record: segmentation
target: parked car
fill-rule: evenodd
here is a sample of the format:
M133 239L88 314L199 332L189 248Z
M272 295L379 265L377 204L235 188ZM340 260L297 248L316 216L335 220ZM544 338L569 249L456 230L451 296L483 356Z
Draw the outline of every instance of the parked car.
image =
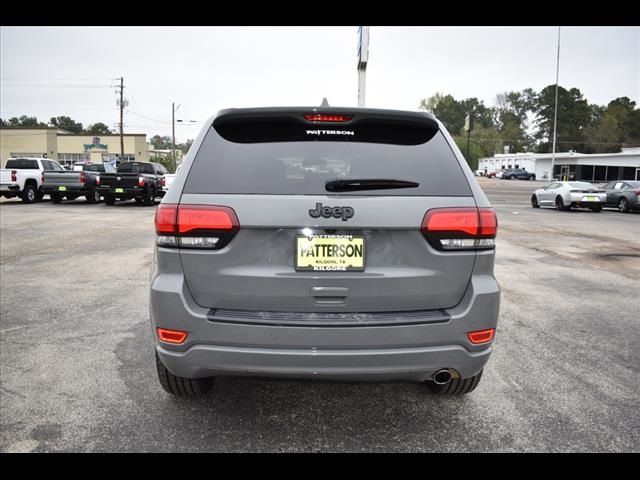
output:
M515 168L513 169L508 169L502 170L500 178L513 180L518 179L531 180L535 180L536 178L535 174L527 171L526 169L520 168Z
M162 178L167 172L166 168L162 165L158 163L148 162L123 162L118 165L116 173L105 173L101 175L98 190L103 197L106 205L114 205L117 200L126 200L135 199L136 203L141 203L148 206L154 205L156 197L161 197L165 194L162 188Z
M487 173L486 176L488 178L495 178L498 172L494 170Z
M605 204L607 196L605 190L590 183L586 182L570 182L556 181L545 187L535 190L531 198L531 203L533 208L538 208L542 206L555 206L558 210L565 211L575 207L584 208L588 208L596 212L600 212Z
M603 187L607 193L607 197L605 206L618 208L620 212L640 211L640 181L624 180L617 180L608 183Z
M181 167L181 165L178 165L174 174L168 173L163 176L162 187L163 192L166 194L173 182Z
M63 167L56 161L43 158L24 158L14 158L7 160L5 167L0 172L0 196L7 198L20 197L24 203L31 203L42 200L44 194L41 188L43 175L44 170L64 171Z
M499 170L496 172L495 173L494 177L497 178L502 178L504 173L504 170Z
M482 170L478 169L479 170L475 170L474 173L475 176L484 176L485 172L486 171Z
M156 242L150 288L150 316L156 347L156 363L160 384L169 394L196 395L207 391L216 375L251 375L362 380L405 380L423 382L436 394L464 394L476 389L489 356L498 318L500 290L494 275L494 243L497 230L496 214L452 138L441 122L429 113L360 108L352 110L327 107L227 109L205 123L172 186L155 212ZM304 173L294 165L318 166Z
M43 175L43 182L42 189L44 193L48 193L53 203L60 203L64 197L68 200L74 200L80 196L84 196L88 203L94 204L100 201L101 195L98 189L100 182L100 175L108 172L103 164L81 164L74 166L72 171L45 171Z

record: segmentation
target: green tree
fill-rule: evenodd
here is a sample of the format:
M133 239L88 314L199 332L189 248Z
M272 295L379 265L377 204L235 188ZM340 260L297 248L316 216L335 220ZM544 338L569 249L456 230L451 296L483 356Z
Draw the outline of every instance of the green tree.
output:
M98 135L106 135L111 133L110 129L109 128L106 124L99 122L90 125L86 128L85 133L89 134Z
M50 123L55 127L74 133L83 133L83 127L82 123L77 122L73 120L67 116L60 116L56 117L51 117Z
M47 127L47 124L41 122L35 117L31 117L24 115L20 117L12 117L5 121L2 121L1 125L11 127L26 127L24 128L33 127Z
M427 99L421 99L419 108L434 114L445 126L448 131L453 135L460 133L460 130L463 128L466 114L464 106L461 102L456 101L454 97L450 95L444 95L441 93L437 93Z
M172 138L168 136L163 136L155 135L148 141L152 144L155 149L163 150L172 148ZM177 145L176 148L177 150Z
M193 139L189 139L184 143L182 143L178 145L176 145L176 149L178 149L184 153L188 153L189 150L194 141Z
M154 157L152 161L159 163L165 166L166 167L169 173L174 173L173 166L173 161L170 155L166 155L168 156L160 156Z
M636 104L627 97L620 97L612 101L605 107L592 106L592 125L586 129L585 134L589 142L585 147L586 153L612 153L619 152L622 146L639 144L640 140L640 110L635 108Z
M559 85L558 90L558 112L557 116L556 151L567 151L573 149L577 150L584 148L585 136L585 129L591 124L592 110L578 88L567 90ZM544 153L550 152L552 148L555 100L555 84L546 87L534 97L532 103L535 115L535 124L538 130L534 133L534 137L538 142L538 151Z

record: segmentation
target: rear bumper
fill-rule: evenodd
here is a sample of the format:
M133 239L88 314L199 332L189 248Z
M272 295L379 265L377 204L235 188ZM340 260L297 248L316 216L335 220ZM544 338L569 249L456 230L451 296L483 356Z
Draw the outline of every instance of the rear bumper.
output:
M209 315L209 309L197 305L191 296L181 273L175 268L172 273L158 273L154 257L150 296L150 318L158 355L164 364L173 374L188 378L196 378L221 375L240 375L357 380L397 380L424 381L443 368L455 369L463 379L473 376L484 367L492 351L491 344L473 345L467 339L467 332L497 327L500 288L492 275L474 275L460 303L456 307L446 310L448 320L434 323L375 326L300 326L270 325L217 321ZM172 345L158 341L156 327L188 331L189 335L184 345Z
M66 186L66 190L59 190L60 185L46 185L42 184L41 189L45 194L58 193L63 194L61 195L72 194L81 196L87 194L90 190L90 188L86 186Z
M130 199L138 197L139 198L146 196L148 190L144 187L109 187L100 187L96 188L102 196L107 195L111 195L117 198L125 198ZM156 197L163 197L165 193L162 189L156 190ZM122 188L124 192L116 192L116 188Z
M18 193L20 192L20 188L19 184L0 184L0 192L4 194L5 193Z
M453 368L464 378L471 377L482 369L487 362L491 351L491 347L478 352L469 352L462 346L454 345L413 348L341 349L281 348L266 348L208 345L194 345L185 352L175 352L158 345L156 349L164 365L175 375L190 378L224 375L330 379L339 380L370 381L401 380L421 382L431 378L435 372L443 368Z

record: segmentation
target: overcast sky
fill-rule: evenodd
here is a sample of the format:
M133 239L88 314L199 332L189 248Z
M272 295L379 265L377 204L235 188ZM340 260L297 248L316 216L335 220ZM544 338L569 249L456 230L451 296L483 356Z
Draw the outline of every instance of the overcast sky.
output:
M175 118L202 122L221 108L235 107L297 105L319 105L325 95L333 106L357 105L357 27L125 27L64 27L48 28L0 27L1 118L26 114L47 122L51 116L67 115L86 125L101 121L113 129L119 120L114 86L116 77L124 76L128 111L125 115L125 132L170 135L171 101L181 105ZM449 93L458 99L475 96L492 106L497 93L530 87L537 91L555 82L557 27L371 27L366 106L416 110L421 99L438 92ZM605 104L616 97L627 96L640 104L640 27L563 27L561 35L560 85L579 88L590 103ZM201 125L176 126L177 142L195 137Z

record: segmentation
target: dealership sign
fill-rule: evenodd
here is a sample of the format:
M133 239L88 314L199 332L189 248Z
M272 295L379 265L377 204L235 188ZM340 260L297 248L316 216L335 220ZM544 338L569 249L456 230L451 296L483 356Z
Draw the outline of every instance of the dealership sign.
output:
M91 144L84 144L84 150L85 152L93 149L99 149L108 150L108 146L109 145L100 143L100 137L95 136L97 137L93 137L93 143Z

